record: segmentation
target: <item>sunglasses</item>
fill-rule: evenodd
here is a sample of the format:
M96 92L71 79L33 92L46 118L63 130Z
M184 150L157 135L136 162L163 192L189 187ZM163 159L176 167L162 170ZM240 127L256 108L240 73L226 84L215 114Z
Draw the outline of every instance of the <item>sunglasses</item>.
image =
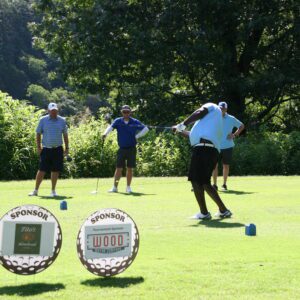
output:
M131 112L129 111L122 111L123 114L129 114Z

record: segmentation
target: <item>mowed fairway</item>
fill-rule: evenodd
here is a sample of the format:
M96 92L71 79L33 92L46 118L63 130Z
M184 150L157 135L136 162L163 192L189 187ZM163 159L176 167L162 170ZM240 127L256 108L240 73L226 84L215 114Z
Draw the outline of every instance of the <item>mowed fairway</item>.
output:
M50 210L58 219L61 225L63 234L63 243L61 253L50 268L35 276L17 276L0 267L0 299L126 299L300 299L300 177L231 177L227 185L233 190L220 193L221 197L234 214L231 219L205 221L200 222L187 218L199 211L187 178L135 178L132 187L136 194L126 196L124 178L120 184L120 194L107 194L112 183L112 179L100 179L98 195L91 195L90 191L95 189L96 179L66 180L59 181L57 192L68 201L68 211L61 211L59 205L61 199L56 200L45 197L50 193L50 181L43 182L39 197L30 198L26 195L32 190L34 181L0 182L0 212L1 216L13 207L23 204L37 204ZM124 273L112 278L99 278L90 273L81 265L76 252L76 237L79 229L83 222L93 211L109 207L120 208L129 214L135 221L140 232L140 249L135 261ZM257 237L246 236L244 226L249 222L257 225ZM214 214L217 210L215 204L207 197L208 209Z

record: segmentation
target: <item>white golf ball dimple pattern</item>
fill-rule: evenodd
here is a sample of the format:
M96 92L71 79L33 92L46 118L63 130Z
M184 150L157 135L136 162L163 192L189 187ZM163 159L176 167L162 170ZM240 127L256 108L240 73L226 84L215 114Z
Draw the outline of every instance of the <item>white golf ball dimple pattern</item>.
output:
M120 210L115 210L114 212L118 213L125 217L126 221L132 224L133 231L132 233L134 237L132 245L131 250L132 255L124 257L119 257L103 259L90 259L86 260L83 254L84 246L83 241L84 237L84 233L83 229L85 225L89 224L90 220L95 215L99 213L98 211L93 214L88 218L86 220L80 229L77 239L77 246L78 256L84 266L92 273L96 275L108 277L113 276L122 272L126 270L128 266L132 263L136 256L138 251L139 245L139 234L136 225L132 219L124 212ZM112 209L107 209L105 210L101 210L102 213L112 211Z
M55 223L55 238L56 236L54 247L53 256L49 257L50 256L16 256L18 255L10 256L0 256L0 263L8 270L14 273L21 275L32 275L40 272L44 270L53 263L57 256L60 251L62 243L62 234L60 226L57 220L54 215L52 215L49 211L44 208L38 206L32 205L27 205L25 209L35 209L43 212L47 212L49 215L49 219ZM24 208L24 207L17 207L11 210L4 215L0 221L10 216L8 215Z

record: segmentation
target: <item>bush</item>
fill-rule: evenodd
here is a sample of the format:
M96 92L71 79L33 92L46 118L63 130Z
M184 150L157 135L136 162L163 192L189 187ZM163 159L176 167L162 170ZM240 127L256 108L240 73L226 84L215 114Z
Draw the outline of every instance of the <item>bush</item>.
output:
M270 133L248 134L248 136L239 138L234 149L233 160L231 167L231 175L291 175L300 174L300 166L299 162L300 156L300 131L295 131L288 135L280 133Z
M6 94L0 92L0 166L0 179L4 180L13 179L24 179L33 178L37 169L38 159L35 143L35 133L34 129L36 125L41 112L36 110L33 106L28 105L23 101L14 100Z
M14 100L7 95L0 92L0 180L21 179L34 179L38 166L38 156L36 152L35 137L35 129L42 111L36 111L35 107L27 104L23 101ZM236 142L233 161L231 167L231 175L291 175L300 174L300 131L295 131L288 135L279 133L266 133L250 134L246 137L240 137ZM114 132L102 143L101 135L107 126L104 120L98 120L90 116L82 116L80 124L71 124L69 129L70 151L73 161L65 164L65 170L61 176L66 177L110 177L114 174L117 148L116 133ZM138 153L136 175L141 176L186 176L190 157L190 147L187 139L180 137L169 132L157 132L152 130L140 140L137 146Z

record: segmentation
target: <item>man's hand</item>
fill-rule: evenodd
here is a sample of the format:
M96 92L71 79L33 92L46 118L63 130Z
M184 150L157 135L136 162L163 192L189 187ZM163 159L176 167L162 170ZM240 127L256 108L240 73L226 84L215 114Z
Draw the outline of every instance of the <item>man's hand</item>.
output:
M235 134L231 133L227 135L227 139L231 140L235 138L236 137Z
M64 152L64 156L68 156L69 154L69 148L65 148Z
M41 145L40 147L39 145L37 148L38 155L41 155L42 149Z
M106 134L102 134L102 140L104 141L106 139L107 135Z
M175 132L178 133L183 132L185 130L186 126L182 123L179 124L174 126L171 128L175 127Z

